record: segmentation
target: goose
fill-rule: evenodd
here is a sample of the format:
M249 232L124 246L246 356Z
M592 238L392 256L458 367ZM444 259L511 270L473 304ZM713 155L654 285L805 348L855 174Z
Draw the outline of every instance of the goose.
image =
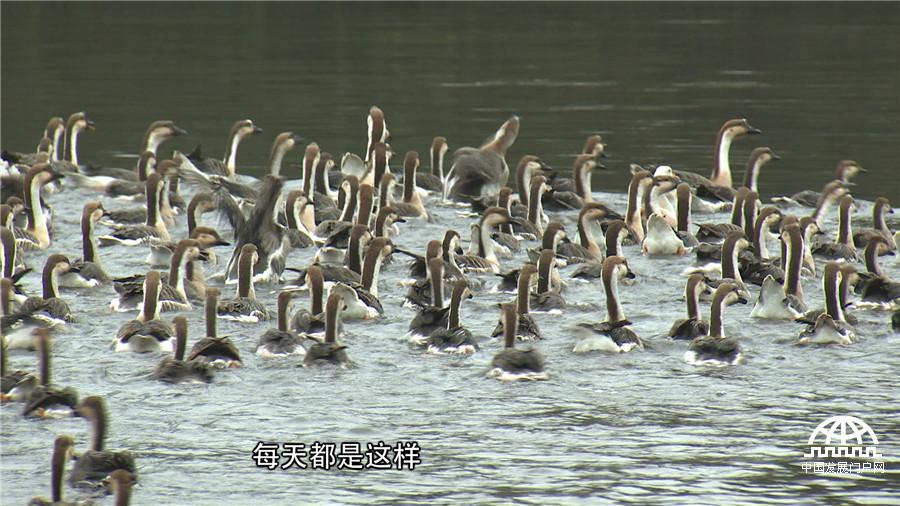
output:
M745 201L750 193L749 189L745 187L737 188L733 202L731 218L729 223L721 223L699 224L698 231L696 235L698 240L706 242L715 242L723 239L730 233L739 230L743 230L744 218ZM702 249L697 249L699 255Z
M392 206L387 206L379 208L375 221L373 231L374 237L387 237L398 234L399 230L396 224L407 222L402 217L396 207Z
M8 357L9 353L6 336L0 336L0 402L22 402L29 398L32 392L38 384L38 378L33 374L29 372L20 370L10 371L8 365Z
M712 290L705 284L703 274L695 273L688 278L685 289L685 297L687 313L687 318L676 320L668 333L668 337L675 339L693 339L698 337L707 335L709 330L709 322L702 320L699 309L699 302L701 294L712 295Z
M163 351L161 352L173 352L175 344L175 338L171 327L165 322L159 319L161 282L159 272L151 271L146 274L143 284L143 301L141 310L136 319L125 323L119 329L113 342L114 349L118 352L128 351L140 353Z
M531 305L544 311L557 311L566 307L566 301L560 293L562 287L556 267L556 256L552 250L548 249L544 249L539 258L537 264L538 278L537 291L531 295Z
M517 223L521 220L511 217L507 210L499 207L492 207L485 210L478 223L477 243L479 255L456 255L455 260L464 272L487 272L495 274L499 272L499 262L496 251L496 245L492 239L491 234L496 226L510 222Z
M293 355L305 355L306 351L302 345L298 336L289 328L288 321L293 305L293 296L296 290L284 290L279 293L277 300L277 328L268 330L259 337L255 353L262 358L275 358Z
M855 325L858 323L857 317L849 311L850 306L849 297L850 285L856 285L860 278L857 270L852 264L843 263L840 268L842 274L839 289L838 303L843 310L843 314L844 318L848 324ZM817 309L808 311L794 320L798 323L804 323L809 326L813 326L820 315L826 312L826 308L822 307Z
M683 241L665 218L661 215L654 212L650 216L647 222L647 233L642 244L642 251L644 255L653 256L680 256L685 254L686 250Z
M314 200L313 184L314 182L314 171L319 162L321 154L321 150L316 142L310 142L306 147L304 151L304 155L301 162L303 178L303 187L302 185L303 194L309 197L310 201Z
M142 154L148 152L152 153L154 158L158 158L158 151L160 146L165 142L175 137L187 135L187 131L180 127L170 120L159 120L151 123L146 130L141 146L137 153ZM134 169L108 168L102 167L83 167L83 172L89 175L96 176L109 176L124 180L138 180L138 170Z
M536 340L543 339L539 326L530 313L531 296L530 298L532 278L538 272L535 264L525 263L519 271L518 278L516 304L516 309L518 317L518 322L515 334L519 340ZM503 321L501 319L495 327L491 334L491 337L497 337L504 333Z
M340 216L336 219L332 219L321 221L316 217L318 224L314 230L314 237L325 238L326 246L332 246L341 247L347 233L354 223L354 217L359 206L360 188L358 177L349 174L343 180L340 187L341 194L344 196ZM372 202L364 202L363 207L367 206L371 207ZM370 197L371 193L366 193L366 197Z
M694 173L682 171L675 172L682 180L695 187L705 187L716 186L732 188L732 175L730 167L729 156L731 144L736 140L748 135L756 135L762 133L759 129L751 126L746 119L732 119L725 122L719 130L716 141L716 154L715 163L710 178L708 179Z
M69 436L57 436L54 442L54 448L51 460L51 499L47 499L43 497L34 497L27 503L31 506L71 506L88 505L93 504L93 500L78 501L74 502L70 501L65 501L63 498L65 468L66 462L74 456L74 440Z
M145 244L153 237L167 242L171 240L167 227L160 213L160 201L164 187L161 174L154 172L147 176L145 193L146 199L146 221L144 225L137 225L131 226L123 225L115 226L112 233L98 237L101 246L121 245L128 246L133 246Z
M235 122L232 126L227 137L225 154L221 160L209 158L200 160L199 156L189 156L198 168L203 172L216 175L223 176L234 179L236 175L237 153L240 143L246 138L263 132L263 130L255 125L251 119L243 119ZM199 154L199 145L194 151Z
M825 242L813 247L812 250L813 255L818 255L829 259L851 261L859 261L859 256L853 244L851 218L852 214L856 209L856 205L852 196L848 195L844 195L840 201L838 225L838 233L836 242Z
M132 489L132 483L135 479L133 475L127 471L122 469L117 469L111 473L107 481L107 486L110 491L115 497L114 502L115 506L129 506Z
M479 148L463 147L456 150L453 155L452 165L447 177L448 196L456 200L466 200L476 197L494 194L505 184L509 176L509 168L505 160L505 154L515 141L519 132L520 121L518 116L512 116L497 130L492 139Z
M616 219L608 222L605 235L605 254L603 258L614 256L624 256L622 250L622 244L625 239L631 236L631 231L624 221ZM602 259L598 259L580 264L576 267L571 277L584 280L602 278L603 263Z
M69 477L69 483L76 486L84 482L98 482L106 478L109 474L117 469L123 469L133 474L137 472L133 455L127 451L112 451L104 449L108 426L108 412L103 398L99 396L87 396L76 407L76 414L87 419L91 425L93 437L90 448L78 456Z
M805 190L787 197L773 197L771 201L781 205L792 206L812 207L816 208L820 207L823 202L823 198L836 189L845 190L851 184L850 179L858 174L868 172L854 160L840 160L837 165L835 179L828 183L824 188L822 192L817 192L810 190ZM840 198L840 194L835 198Z
M518 316L515 305L509 303L501 304L501 319L503 323L504 343L504 348L495 354L492 359L488 376L497 378L503 381L526 380L544 380L549 379L549 374L545 371L544 358L538 349L532 348L521 350L515 348L517 332Z
M373 319L382 315L384 311L381 303L378 298L378 278L384 258L392 253L392 244L388 238L374 238L368 245L363 264L363 270L360 283L337 285L345 288L343 292L345 296L341 316L345 319Z
M763 282L759 297L750 314L752 318L769 319L785 319L792 320L800 316L807 311L800 280L803 251L803 237L799 225L794 224L786 226L782 233L782 240L788 244L786 263L786 272L783 287L771 274L766 276Z
M879 249L889 244L886 238L879 235L872 235L864 251L865 262L867 273L860 276L860 280L857 284L856 290L864 301L883 303L897 305L900 301L900 282L894 281L887 276L880 267L878 260L878 253Z
M220 289L210 287L205 291L205 304L204 308L205 316L206 336L195 342L191 349L187 360L206 363L216 368L233 368L242 367L242 363L238 349L227 336L217 337L217 312Z
M109 282L109 278L103 268L96 250L96 245L93 238L93 230L97 222L106 214L101 202L88 202L83 209L81 220L83 254L82 258L71 263L69 271L61 276L59 281L61 287L80 288L95 287Z
M189 157L177 151L173 156L177 163L179 175L187 181L204 188L211 190L215 193L227 192L229 196L253 200L257 199L263 194L264 190L257 188L257 184L249 184L237 181L233 177L216 175L208 175L196 167ZM292 132L282 132L275 137L266 165L267 169L266 176L280 177L281 168L285 155L302 142L303 138Z
M684 359L688 364L707 366L723 366L739 364L743 359L741 347L737 339L725 337L723 323L723 311L725 306L737 303L746 304L747 300L742 294L742 289L735 283L724 283L718 286L712 300L709 330L706 336L697 337L693 339L684 355Z
M839 293L839 286L843 277L840 263L834 261L826 263L823 272L823 288L825 295L825 311L817 317L814 324L808 326L800 333L798 342L802 345L807 344L815 344L819 345L830 344L848 345L857 341L857 336L855 331L845 318L843 308L840 304Z
M20 295L20 288L15 284L25 275L32 271L31 267L26 269L22 256L18 254L18 250L16 241L13 232L8 228L0 226L0 272L3 278L8 278L11 282L11 288L17 292L10 295ZM18 302L25 300L22 296Z
M686 250L692 250L698 246L699 241L690 230L691 224L691 210L693 195L690 186L686 183L679 183L676 189L676 207L677 219L675 232L682 241L682 243Z
M739 255L740 264L739 269L742 276L748 282L762 286L765 278L771 276L774 282L783 283L785 273L783 269L776 264L777 259L770 258L767 245L768 230L782 220L781 211L774 207L767 207L760 211L752 227L748 227L752 235L752 252L746 251ZM801 249L798 253L800 265L802 266L806 247L802 230L798 224L794 224L798 229L799 236L802 242ZM787 242L781 242L785 247L783 254L784 260L780 264L786 268ZM781 227L783 235L785 227Z
M573 257L573 263L577 263L577 255L584 254L577 245L563 241L568 241L568 237L563 224L559 222L553 221L548 223L541 237L541 244L534 248L529 248L527 251L529 261L535 264L545 248L551 250L559 257L560 262L563 266L567 265L568 257ZM565 252L562 251L564 245L571 245L565 248Z
M431 173L422 172L416 174L416 185L420 188L434 193L438 193L443 199L445 178L444 171L444 158L449 148L446 138L441 136L434 137L429 151L431 163Z
M369 111L367 119L367 142L365 163L369 162L376 143L387 143L391 138L390 133L387 128L384 112L377 106L373 105Z
M313 264L305 272L306 284L309 288L310 298L310 310L300 309L291 317L290 328L293 332L308 334L320 334L324 332L324 314L323 307L324 285L324 277L322 269L319 265Z
M572 263L571 258L583 259L587 261L601 261L603 258L603 249L597 241L598 237L604 237L604 233L601 226L601 222L608 216L604 209L590 205L586 205L580 210L577 222L577 228L579 239L579 244L565 243L559 248L558 253L568 253L567 263Z
M845 183L839 180L835 180L825 185L814 210L810 216L817 224L821 228L822 224L822 220L827 214L833 204L839 203L843 196L849 195L849 186Z
M307 248L316 244L316 238L312 231L316 228L314 208L313 204L308 200L302 190L294 190L289 192L286 200L285 213L286 233L291 241L291 247L295 249L302 248Z
M255 282L270 282L279 280L284 269L285 258L290 248L290 241L286 238L284 228L275 222L274 211L285 180L279 176L268 174L264 178L256 204L247 219L237 208L230 197L222 200L230 202L224 205L231 211L226 212L235 229L235 248L226 268L226 282L230 283L236 281L239 269L238 265L243 246L250 244L254 245L259 260L252 265Z
M462 301L473 297L465 280L459 278L454 284L450 302L447 327L438 329L431 333L425 343L428 353L433 354L444 354L451 353L470 355L479 350L477 341L469 330L460 324L460 309Z
M417 170L420 163L419 154L414 151L410 151L405 154L404 167L403 194L403 201L391 204L401 216L429 219L429 215L425 208L420 195L415 190L415 186Z
M531 225L535 231L537 236L542 236L546 225L549 221L543 210L542 195L551 188L546 183L546 178L542 175L535 175L531 180L528 202L528 207L527 220Z
M246 323L256 323L263 320L268 320L271 316L265 305L256 298L252 271L259 258L256 246L250 242L241 246L238 264L238 277L236 297L219 303L217 311L222 318Z
M201 247L205 249L215 246L230 246L228 242L223 240L220 235L215 229L201 225L202 214L216 210L212 194L205 192L199 192L191 200L187 208L188 238L194 239L201 243ZM171 256L177 246L177 242L154 239L149 242L150 252L145 262L154 267L170 264ZM214 256L210 250L210 259L212 262Z
M409 325L407 337L412 344L422 345L429 336L438 329L447 328L450 308L444 306L443 273L443 259L436 255L428 261L428 271L431 290L431 304L420 309Z
M159 295L160 307L161 311L188 311L192 309L192 305L188 297L185 285L185 273L189 263L199 259L204 260L208 258L208 253L200 248L200 243L193 239L186 239L179 242L170 260L170 268L168 274L168 281L161 286ZM109 306L113 311L120 312L133 311L136 307L137 300L142 298L143 281L140 275L115 279L113 284L118 296L110 302Z
M649 171L639 170L634 173L628 187L628 199L625 220L624 220L630 231L632 236L637 243L642 243L644 239L644 228L641 219L639 202L641 201L639 194L643 191L644 186L652 184L652 175Z
M875 235L879 235L889 242L892 236L890 229L885 222L885 214L895 214L889 200L884 197L877 197L873 206L873 228L858 230L853 234L854 245L859 248L864 248L868 243L870 238ZM884 254L895 249L893 244L887 242L884 247L880 250L880 254Z
M644 343L629 326L631 322L626 319L618 296L618 278L634 279L636 275L630 270L626 258L618 256L611 256L604 259L602 277L606 295L607 317L606 321L599 323L579 323L578 326L589 330L596 334L586 338L575 345L573 352L580 353L599 351L621 353L629 352L635 349L644 350Z
M176 345L174 357L164 357L157 365L152 375L157 380L168 383L179 383L183 382L200 383L210 383L213 379L213 369L209 364L199 361L184 361L187 337L187 318L179 315L173 319L176 337Z
M591 174L596 169L605 169L606 167L598 162L595 154L582 154L577 157L573 165L573 175L571 179L552 177L548 181L552 189L545 194L543 203L545 208L553 210L581 209L585 203L593 201L591 185Z
M370 160L363 175L360 178L360 185L368 185L374 187L378 187L384 175L391 173L389 163L393 153L388 145L382 142L376 142L373 147ZM316 175L317 180L316 182L317 188L328 188L323 186L325 177L322 170L317 170ZM326 190L319 190L322 193Z
M46 260L42 274L42 296L33 296L26 299L15 313L10 316L12 320L19 321L31 319L39 320L52 327L70 323L75 320L67 303L59 297L58 289L60 276L69 271L71 264L67 257L61 254L52 254ZM18 348L18 346L11 346L11 348Z
M22 250L46 250L52 244L48 225L49 221L41 204L41 188L46 184L58 178L47 163L38 163L29 168L24 178L24 200L27 217L27 225L25 229L13 228L18 248Z
M779 160L782 158L774 152L770 147L757 147L752 150L747 163L743 185L752 191L759 192L758 185L758 177L761 170L764 165L774 160Z
M702 272L711 268L721 272L721 279L712 279L707 277L705 282L710 286L716 288L723 282L733 282L739 286L742 290L746 290L744 282L740 271L738 258L744 250L751 246L742 230L735 230L728 235L722 244L721 255L721 261L717 264L708 265L698 270ZM690 274L695 271L689 271Z
M23 410L23 415L27 417L50 418L68 417L74 415L74 410L78 402L78 392L72 387L62 387L51 384L51 344L49 332L45 329L34 329L33 334L37 350L39 365L40 384L31 391Z
M675 209L669 199L672 193L676 188L680 181L677 177L668 173L664 169L669 168L661 165L649 183L649 188L643 192L642 199L642 217L647 220L651 214L656 213L666 220L673 228L677 223L677 218Z
M531 201L532 180L535 176L544 174L544 170L550 167L538 157L533 155L524 155L518 163L514 175L519 198L519 202L516 206L510 202L510 206L504 206L498 201L497 205L501 207L507 207L510 211L511 215L523 218L527 217ZM488 202L492 197L488 196L481 200L481 202Z
M328 364L336 365L345 368L353 365L346 353L346 345L337 342L338 333L337 328L340 318L340 314L344 307L343 295L339 292L333 290L327 299L325 311L326 316L325 333L325 339L323 343L316 342L308 349L304 360L305 367Z
M440 269L445 279L449 278L446 271L447 263L441 255L442 245L441 241L435 240L430 240L426 246L426 253L424 257L415 254L404 250L396 250L413 257L410 267L410 273L414 278L407 291L404 303L406 305L422 308L428 307L434 305L434 299L432 295L433 286L431 280L432 273L429 266L432 259L437 259L441 265ZM420 264L426 266L423 274L417 269Z
M83 112L77 112L70 115L67 121L66 128L67 135L65 137L66 145L64 150L66 157L62 164L56 165L68 171L72 171L76 172L80 170L81 166L78 155L78 143L79 137L82 132L90 132L95 130L96 126L94 122L88 118L87 113Z

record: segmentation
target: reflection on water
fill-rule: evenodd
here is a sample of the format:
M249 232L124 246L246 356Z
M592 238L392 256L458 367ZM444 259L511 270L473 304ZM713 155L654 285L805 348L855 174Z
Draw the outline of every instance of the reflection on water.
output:
M840 158L856 159L871 172L859 177L853 193L868 200L881 193L898 199L898 28L900 5L622 4L347 4L97 4L2 4L2 148L30 150L48 117L86 109L99 126L79 143L84 161L111 166L129 166L149 121L171 117L192 133L165 146L185 150L201 142L206 153L220 155L227 129L238 118L251 117L266 133L241 144L240 171L258 174L275 133L293 129L333 153L365 150L365 114L372 103L386 110L396 152L426 151L433 135L445 135L453 148L478 143L512 112L522 115L522 133L508 158L537 153L555 166L568 167L587 134L600 132L609 144L608 172L596 175L598 198L622 211L628 162L662 162L707 173L712 164L714 135L725 118L746 117L765 134L735 143L731 163L739 172L751 148L767 144L784 158L765 167L760 183L764 197L822 186ZM481 378L499 343L485 342L483 352L467 359L423 356L392 337L403 335L413 312L400 307L401 261L387 267L381 284L389 314L381 323L347 325L350 356L362 365L354 371L304 370L289 364L263 364L252 356L256 338L267 326L220 325L237 341L249 367L219 375L213 385L164 387L146 378L156 359L111 353L107 346L117 327L133 315L108 313L112 289L65 292L80 322L56 338L55 380L108 398L111 414L110 448L128 448L138 455L142 480L134 495L138 504L284 502L361 503L446 501L479 504L527 500L543 504L570 502L792 503L894 500L889 484L879 476L848 480L803 475L800 465L810 431L829 415L852 414L868 421L880 438L893 480L900 465L896 413L897 336L890 335L885 312L858 312L863 342L847 348L808 349L792 346L799 328L750 320L748 307L728 308L726 330L743 341L749 359L744 366L711 372L683 364L683 345L660 338L683 312L681 272L692 259L645 259L636 247L625 247L639 284L621 288L625 313L653 348L624 356L573 356L576 323L602 318L600 286L572 282L565 296L576 307L560 316L536 315L548 339L541 343L552 377L544 383L507 385ZM258 440L285 442L418 440L424 462L415 472L267 471L254 468L249 454ZM47 492L50 441L59 433L73 434L82 449L89 434L83 420L24 423L15 404L1 408L3 504ZM467 223L453 208L434 206L437 223L407 226L396 243L415 251L451 226L464 231ZM496 304L509 296L484 292L463 307L463 321L479 335L487 333L497 320ZM74 230L87 192L76 190L51 197L56 230ZM134 250L102 250L110 272L121 276L145 269L129 260ZM53 249L78 257L80 238L73 234L57 238ZM810 307L822 304L820 281L803 278ZM16 355L13 368L32 368L32 356ZM292 255L290 265L308 264L312 251ZM260 287L261 297L274 308L273 287ZM202 329L200 311L189 313L192 331ZM900 278L898 263L885 259L888 274ZM25 286L36 291L40 282L32 275ZM45 257L34 254L28 264L40 266ZM107 198L108 209L128 205ZM573 233L573 216L560 216ZM870 206L864 202L858 216L869 216ZM523 258L503 262L510 269Z

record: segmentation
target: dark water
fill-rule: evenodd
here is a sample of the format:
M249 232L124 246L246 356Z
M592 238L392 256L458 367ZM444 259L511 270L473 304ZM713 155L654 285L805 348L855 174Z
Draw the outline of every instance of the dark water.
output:
M896 162L900 153L899 4L637 4L519 5L433 4L213 4L2 4L2 147L30 151L48 117L86 109L99 127L80 141L83 162L127 166L149 121L172 118L192 134L164 147L188 149L198 142L218 156L232 120L249 116L267 132L241 146L240 171L258 173L275 132L292 129L334 153L364 151L366 111L374 103L386 110L395 151L426 150L433 135L446 135L453 147L478 143L512 112L522 116L522 132L508 159L531 152L566 167L588 133L601 132L609 144L609 172L594 180L598 198L623 211L627 162L657 162L709 172L716 129L729 117L748 117L765 135L735 143L731 163L739 172L752 146L769 145L785 159L766 167L760 181L764 197L823 185L839 159L854 158L871 172L858 178L854 194L865 200L882 194L900 200ZM382 322L348 324L346 341L360 368L348 371L310 370L258 360L251 354L266 325L222 324L246 357L247 368L220 374L212 386L162 386L146 378L157 358L112 353L107 346L119 325L134 316L106 310L113 289L66 291L79 322L55 337L55 381L107 398L111 413L110 448L130 448L139 458L141 481L133 496L136 504L355 503L693 503L717 504L896 503L900 455L898 335L891 335L885 311L859 311L861 343L845 348L809 349L793 346L799 329L791 324L752 321L744 305L727 309L726 333L742 339L749 360L740 367L709 371L683 364L684 345L661 337L683 312L681 272L692 259L646 259L637 247L624 249L639 283L621 289L626 315L653 349L621 356L573 356L574 324L604 317L600 285L571 282L565 296L574 306L561 315L538 315L551 381L531 384L504 384L482 378L498 343L485 341L483 352L466 359L424 356L400 340L413 313L400 307L401 264L387 266L380 286L388 315ZM265 471L253 467L250 452L259 440L280 442L414 440L422 446L422 464L415 472ZM56 434L71 433L82 449L89 436L83 421L27 422L13 405L2 407L2 503L21 504L34 494L48 494L50 449ZM808 436L817 423L837 413L859 416L878 433L889 474L849 478L812 476L801 469ZM407 225L396 244L416 250L450 226L465 231L468 221L453 208L434 205L437 223ZM463 321L479 336L491 331L504 295L483 291L463 307ZM52 197L56 231L74 231L87 192L72 189ZM144 249L113 248L101 253L112 275L142 272ZM51 250L78 256L80 238L74 233L59 233ZM819 279L802 280L810 307L823 303ZM33 356L16 355L13 368L33 368ZM203 327L198 310L188 313L193 336ZM883 267L895 278L900 277L897 260L886 256ZM290 265L306 265L312 251L294 252ZM274 308L274 287L259 287L263 299ZM863 201L856 223L867 223L871 205ZM28 264L40 266L47 254L34 254ZM556 216L573 232L572 216ZM830 235L836 230L833 215L825 222ZM105 198L109 209L129 205ZM25 285L39 289L34 276Z

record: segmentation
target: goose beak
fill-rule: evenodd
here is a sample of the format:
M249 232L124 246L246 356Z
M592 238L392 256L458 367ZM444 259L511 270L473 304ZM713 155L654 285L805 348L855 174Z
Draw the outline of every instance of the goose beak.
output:
M760 129L747 125L747 134L752 135L761 134L762 132Z
M264 130L254 125L250 133L251 135L255 134L264 133Z
M770 155L773 161L774 160L781 160L781 157L775 153L773 151Z
M635 273L633 271L629 270L628 270L625 275L625 278L628 279L635 279L636 277Z
M174 136L179 136L188 135L188 131L174 124L171 127Z
M299 144L303 142L304 140L305 139L301 136L297 134L292 134L291 137L295 144Z
M214 243L213 242L213 246L229 246L231 245L230 242L223 240L219 240Z
M96 129L95 124L95 122L91 120L86 120L86 125L85 130L88 131L93 131Z
M201 250L198 255L198 259L202 261L208 261L210 257L209 258L209 253L205 250Z

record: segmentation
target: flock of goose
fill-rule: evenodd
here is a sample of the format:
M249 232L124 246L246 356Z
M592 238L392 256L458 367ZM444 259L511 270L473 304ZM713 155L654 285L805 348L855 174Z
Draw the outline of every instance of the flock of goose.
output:
M684 272L686 317L673 323L668 338L686 341L684 360L698 366L728 366L742 362L741 343L725 333L724 310L732 304L753 302L750 317L803 323L796 342L805 345L850 345L858 340L852 309L892 310L892 331L900 331L900 285L881 270L878 257L897 252L900 234L891 232L884 215L894 212L885 196L874 201L872 229L853 229L850 221L856 207L850 179L865 170L853 160L840 161L835 177L820 192L808 191L762 204L757 185L764 164L780 159L770 147L753 149L742 184L735 189L728 157L732 142L761 132L743 119L728 120L718 132L713 172L709 178L661 165L651 170L632 164L626 209L617 211L597 200L591 189L591 172L603 169L605 145L599 135L589 136L569 175L551 168L537 156L523 156L511 174L505 156L519 134L520 118L510 117L482 146L457 148L449 157L448 140L435 136L428 154L429 171L420 171L420 153L407 151L400 170L393 171L391 138L382 109L369 109L364 157L348 153L337 159L313 142L306 143L299 166L303 182L287 192L281 167L290 165L288 155L306 141L290 131L276 135L262 180L237 173L240 143L263 132L250 120L237 121L230 130L223 159L204 157L199 150L162 157L159 147L168 140L188 133L171 121L155 121L148 127L134 170L102 168L79 161L78 138L96 127L84 112L49 120L35 153L3 152L0 238L2 242L2 401L22 403L24 418L79 415L90 420L94 437L88 449L77 455L72 437L56 437L51 462L51 500L35 498L34 504L61 503L66 463L74 461L68 480L74 487L107 484L119 504L128 504L137 469L131 453L104 449L108 416L103 397L86 397L51 381L52 334L78 318L60 288L116 290L108 309L137 314L113 336L111 348L118 352L165 353L151 375L162 382L211 382L216 370L243 366L238 345L217 333L218 318L250 324L275 319L275 326L259 336L255 351L261 360L293 357L307 366L353 367L343 336L343 321L378 320L384 312L378 293L381 267L409 270L404 305L416 310L405 339L429 354L475 354L485 342L463 324L462 303L489 290L515 292L515 301L500 304L498 322L490 336L503 338L487 373L502 380L547 380L544 358L537 346L517 347L518 342L544 339L531 310L565 311L565 276L603 284L607 319L579 324L587 336L574 344L573 353L643 351L646 342L635 333L620 301L619 290L634 278L623 247L636 244L635 253L650 256L696 255L698 265ZM20 280L37 266L28 262L53 250L55 235L70 233L54 227L52 200L62 190L96 195L82 207L82 258L55 252L44 257L40 294L25 294ZM467 251L460 231L451 228L416 252L400 248L391 239L418 220L433 220L428 208L439 204L471 217ZM206 326L188 351L188 321L182 314L165 320L160 313L192 311L202 304ZM112 277L103 266L106 254L136 252L132 275ZM17 350L37 351L38 374L7 370L8 353ZM820 275L825 308L807 308L800 279ZM292 250L316 248L312 263L302 268L289 267ZM258 283L280 287L274 309L255 296ZM824 238L823 219L833 206L839 213L835 240ZM692 214L729 212L730 220L692 225ZM523 251L530 260L511 270L501 270L501 260ZM205 214L216 212L233 228L226 233L203 221ZM143 205L106 208L98 197L143 201ZM221 273L207 272L224 248L232 251ZM570 240L561 218L575 217L577 240ZM302 292L309 293L309 307L293 311L294 299ZM221 285L236 284L234 297L222 297ZM186 214L187 230L174 230L178 214ZM701 301L711 301L708 321L702 317ZM411 258L408 267L396 261L398 254ZM754 299L749 286L760 286Z

